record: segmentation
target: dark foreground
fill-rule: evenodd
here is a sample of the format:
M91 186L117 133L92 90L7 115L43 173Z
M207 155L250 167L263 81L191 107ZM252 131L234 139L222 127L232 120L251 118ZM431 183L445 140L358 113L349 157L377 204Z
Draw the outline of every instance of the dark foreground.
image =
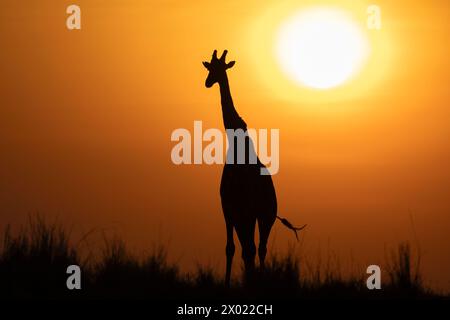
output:
M149 299L153 301L176 301L179 306L200 301L222 301L254 303L264 301L292 301L304 299L449 299L448 295L437 294L424 287L419 274L412 269L410 250L408 245L401 245L391 261L391 269L388 273L389 283L383 283L382 290L367 290L365 278L344 279L330 272L325 275L318 273L314 276L302 277L300 261L293 254L283 257L269 257L266 270L257 272L251 280L241 279L234 282L230 288L225 288L222 283L222 278L209 268L199 267L196 272L188 274L181 273L176 266L167 262L165 249L159 248L146 256L139 258L129 254L123 242L118 240L107 241L98 258L87 257L82 258L76 247L70 243L66 232L59 225L47 224L41 219L31 219L27 228L18 234L12 235L9 229L5 229L3 245L0 250L0 298L5 299ZM67 269L68 265L79 265L81 270L81 290L68 290L66 283L68 278Z

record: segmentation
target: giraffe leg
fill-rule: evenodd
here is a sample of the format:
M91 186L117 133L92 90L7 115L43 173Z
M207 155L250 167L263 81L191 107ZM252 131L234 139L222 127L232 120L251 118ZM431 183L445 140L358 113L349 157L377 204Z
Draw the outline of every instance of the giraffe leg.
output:
M242 258L244 262L245 272L245 278L247 283L251 285L254 274L255 264L256 249L254 241L254 232L256 220L257 219L249 221L245 224L241 225L239 229L236 229L238 234L239 240L241 244L242 248Z
M254 283L255 271L255 264L256 248L254 242L254 241L247 240L247 242L246 243L242 245L242 257L244 262L245 270L244 276L245 282L247 286L252 287Z
M248 241L244 246L243 244L243 249L242 258L243 258L246 271L248 274L252 274L254 270L255 266L256 247L253 241L248 240Z
M235 251L235 247L233 237L233 227L230 222L226 222L227 239L226 250L226 268L225 283L226 287L230 287L231 270L232 266L232 262Z
M258 254L260 265L261 270L264 270L265 266L265 259L267 251L267 245L268 239L271 229L273 225L273 221L272 223L264 221L261 219L258 220L259 236L259 241Z

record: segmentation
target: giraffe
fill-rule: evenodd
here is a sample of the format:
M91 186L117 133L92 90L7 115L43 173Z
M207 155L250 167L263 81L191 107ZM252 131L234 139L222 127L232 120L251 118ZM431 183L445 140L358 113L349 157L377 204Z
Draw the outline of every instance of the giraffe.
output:
M235 230L242 249L242 258L244 262L245 272L247 276L252 274L255 266L256 249L254 239L256 222L258 223L259 237L258 255L261 269L264 269L268 238L272 227L277 218L286 226L291 229L297 234L297 230L303 229L306 225L299 228L294 227L285 219L277 216L277 201L275 189L270 175L261 175L261 169L266 168L255 154L253 144L247 133L245 138L245 164L237 164L236 160L238 143L236 143L236 136L229 136L230 130L227 130L228 139L234 139L234 150L227 149L227 160L224 166L220 187L221 203L225 221L227 238L226 243L226 264L225 285L229 286L230 282L232 262L235 251L233 236ZM226 63L227 50L224 51L220 58L217 58L217 50L214 50L211 61L202 63L209 72L204 85L209 88L218 83L220 91L223 121L225 129L241 130L247 132L247 124L239 115L233 103L226 71L234 66L235 61ZM258 160L253 164L248 161L250 154ZM233 151L233 162L229 161L228 154Z

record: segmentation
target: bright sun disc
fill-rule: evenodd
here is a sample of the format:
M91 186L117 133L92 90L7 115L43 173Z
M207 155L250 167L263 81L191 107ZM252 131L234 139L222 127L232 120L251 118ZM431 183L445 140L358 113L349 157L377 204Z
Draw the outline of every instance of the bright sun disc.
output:
M317 8L299 12L286 20L280 27L278 31L276 47L276 54L278 62L282 70L289 78L302 85L317 89L328 89L344 83L359 71L368 57L370 47L367 39L360 27L346 12L335 9Z

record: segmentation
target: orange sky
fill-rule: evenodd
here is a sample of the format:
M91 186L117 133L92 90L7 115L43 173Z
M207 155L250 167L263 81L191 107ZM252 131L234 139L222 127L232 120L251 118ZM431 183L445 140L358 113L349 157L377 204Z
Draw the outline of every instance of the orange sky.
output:
M270 34L254 32L269 15L268 28L287 12L277 10L279 1L195 1L195 5L185 1L54 1L43 0L26 2L3 0L0 6L0 187L1 225L22 223L30 212L40 211L51 217L57 217L80 232L96 227L119 233L135 248L143 249L156 240L169 241L172 256L187 267L201 261L221 268L224 260L225 230L220 206L219 187L222 166L174 166L170 160L172 130L183 127L191 129L194 120L202 120L205 128L222 128L219 93L217 88L207 90L204 86L206 71L200 63L210 58L213 49L229 49L229 59L238 61L229 74L231 88L237 109L251 128L280 128L280 171L274 178L281 214L300 224L309 224L302 240L304 252L314 254L329 247L346 263L352 258L364 266L373 263L383 264L386 249L404 240L414 241L409 212L413 217L422 250L423 271L433 287L450 289L450 171L448 165L450 158L450 42L449 1L376 1L382 10L382 29L369 35L377 58L353 82L336 91L319 93L304 89L279 92L277 78L263 77L273 67L264 50L272 44ZM82 30L67 31L65 8L73 2L82 9ZM285 250L293 235L276 224L270 239L274 250ZM366 1L316 1L352 10L358 19L364 19ZM287 8L301 8L309 3L289 1Z

